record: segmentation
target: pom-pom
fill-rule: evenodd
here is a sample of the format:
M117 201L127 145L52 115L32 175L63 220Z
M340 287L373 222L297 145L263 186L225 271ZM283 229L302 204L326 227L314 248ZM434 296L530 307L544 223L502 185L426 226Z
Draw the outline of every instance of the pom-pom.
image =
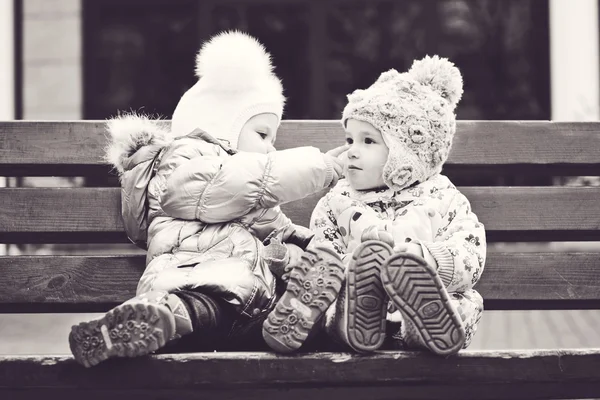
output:
M394 69L390 69L390 70L384 72L380 74L380 75L374 84L376 85L379 84L383 83L396 79L401 75L398 71Z
M462 97L463 89L463 82L461 74L458 68L446 58L441 58L436 55L432 57L427 56L420 60L415 61L409 71L412 78L423 85L428 85L450 103L454 108Z
M273 68L270 55L258 40L247 34L237 31L229 31L218 34L204 44L198 53L196 59L196 74L201 80L206 79L207 84L220 90L239 90L255 84L258 79L263 80L272 76Z

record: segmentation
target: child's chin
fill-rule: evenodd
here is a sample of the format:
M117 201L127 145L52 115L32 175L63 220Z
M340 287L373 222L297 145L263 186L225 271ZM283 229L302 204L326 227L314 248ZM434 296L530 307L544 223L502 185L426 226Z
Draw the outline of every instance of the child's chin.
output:
M369 191L378 189L380 188L372 185L372 184L365 182L356 182L351 179L348 179L348 180L350 184L351 188L357 191Z

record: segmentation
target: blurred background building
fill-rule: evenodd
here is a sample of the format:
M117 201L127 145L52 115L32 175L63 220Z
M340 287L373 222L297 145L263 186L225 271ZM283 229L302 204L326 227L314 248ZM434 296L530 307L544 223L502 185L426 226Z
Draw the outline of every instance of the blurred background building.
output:
M0 0L2 20L0 78L3 87L0 111L1 119L105 119L120 110L137 110L169 118L181 94L194 83L194 57L202 41L221 30L240 29L258 37L273 55L277 72L282 78L289 100L285 119L333 119L339 117L347 93L370 84L384 69L407 69L412 61L429 53L448 57L460 67L465 79L465 95L457 110L458 119L587 120L599 118L598 0L192 0Z

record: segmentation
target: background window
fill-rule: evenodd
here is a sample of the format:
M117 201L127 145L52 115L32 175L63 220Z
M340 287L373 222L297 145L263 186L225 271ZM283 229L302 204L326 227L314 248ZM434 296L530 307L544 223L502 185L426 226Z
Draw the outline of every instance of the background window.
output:
M550 100L548 4L547 0L375 1L316 2L305 0L280 4L270 1L220 1L118 0L96 1L84 0L84 119L103 119L116 114L118 110L134 110L170 118L181 95L195 82L194 59L201 42L217 32L228 29L240 29L258 37L272 54L278 75L282 78L288 100L284 119L338 119L345 104L345 96L353 90L369 86L382 71L392 68L405 71L414 59L433 54L448 57L460 67L465 80L465 94L457 110L458 119L502 119L523 120L550 119Z

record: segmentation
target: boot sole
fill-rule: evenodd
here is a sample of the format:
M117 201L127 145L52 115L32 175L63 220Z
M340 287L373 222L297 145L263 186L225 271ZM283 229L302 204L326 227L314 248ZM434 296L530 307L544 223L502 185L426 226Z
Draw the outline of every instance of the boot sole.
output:
M390 298L407 320L407 332L417 334L428 349L436 354L445 356L458 352L462 347L465 341L465 331L459 316L451 306L449 297L441 280L434 269L422 258L406 253L401 253L390 257L381 274L383 284Z
M76 361L88 368L94 366L107 359L119 357L136 357L146 355L160 349L167 343L175 329L175 321L169 310L164 306L145 303L144 302L124 304L116 307L97 320L81 323L72 327L69 337L70 349Z
M342 286L344 275L344 268L338 255L331 250L324 248L319 248L314 250L308 250L303 254L301 263L292 270L285 292L263 324L262 334L265 341L271 349L281 353L290 353L300 348L317 322L324 316L325 312L338 296Z
M371 352L380 348L383 344L385 337L385 333L387 310L387 297L380 277L383 266L392 253L392 248L384 242L376 241L366 241L357 247L353 254L348 270L346 299L347 303L347 337L350 346L358 352Z

